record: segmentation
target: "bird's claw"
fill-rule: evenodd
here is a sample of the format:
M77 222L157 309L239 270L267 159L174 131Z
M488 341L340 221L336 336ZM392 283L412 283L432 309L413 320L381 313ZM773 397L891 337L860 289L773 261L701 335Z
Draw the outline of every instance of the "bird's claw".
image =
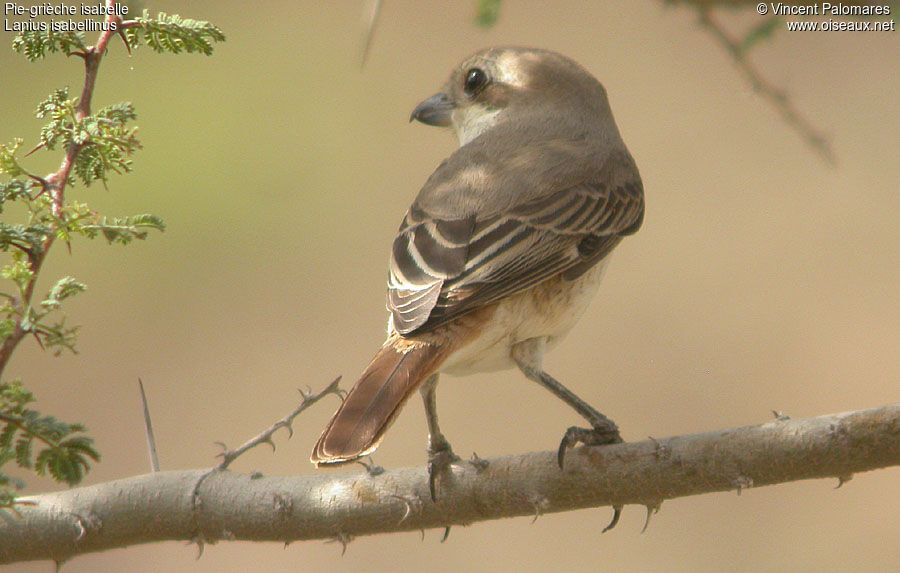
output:
M429 474L429 488L432 501L436 503L437 497L437 490L440 484L439 482L446 476L451 465L460 459L452 450L447 442L443 441L441 444L433 446L429 448L428 474Z
M590 446L603 445L618 443L622 443L623 441L615 424L599 424L593 428L570 427L565 433L559 446L557 460L560 468L564 468L564 462L567 451L579 443Z

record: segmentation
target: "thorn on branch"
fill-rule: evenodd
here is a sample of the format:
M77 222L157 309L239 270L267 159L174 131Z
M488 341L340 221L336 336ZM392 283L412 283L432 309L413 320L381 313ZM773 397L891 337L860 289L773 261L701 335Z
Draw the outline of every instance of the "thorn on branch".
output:
M370 477L374 477L384 473L385 469L381 466L376 465L370 456L367 458L362 458L357 460L358 464L364 467L367 473Z
M202 484L208 477L221 470L216 466L200 476L194 486L191 496L191 516L194 526L194 530L198 532L192 539L203 540L200 533L199 514L203 505L202 498L199 491ZM198 560L202 554L202 544L199 548Z
M36 342L42 351L46 350L37 330L31 330L30 332Z
M469 462L475 469L477 474L480 474L487 470L490 464L486 459L480 458L476 452L473 451L472 458Z
M352 535L343 532L339 532L331 540L325 542L327 543L340 543L342 547L341 555L342 557L345 555L348 544L353 541Z
M158 472L160 468L155 440L151 420L148 403L142 381L140 378L138 379L145 426L145 432L151 468L151 472Z
M92 512L85 516L79 515L75 515L78 529L78 534L76 538L76 542L81 540L87 535L93 532L101 530L102 522L100 516Z
M646 505L646 513L645 522L640 532L642 534L646 531L649 525L652 515L658 513L661 507L662 501L659 501Z
M610 522L601 532L601 534L605 533L613 529L618 523L624 506L622 505L613 505L614 514Z
M195 560L199 560L203 555L205 547L205 541L202 537L198 535L190 539L187 543L190 544L196 544L197 548L197 552Z
M837 441L843 442L847 440L848 436L848 432L847 429L842 422L838 421L829 425L829 429L831 433L833 438Z
M28 157L32 155L32 154L45 147L45 143L41 142L31 150L26 153L23 157Z
M451 530L451 526L449 524L445 529L444 533L440 542L443 543L448 539Z
M409 518L413 510L413 505L416 505L420 510L422 505L421 500L415 498L411 499L407 497L394 494L390 496L404 502L404 514L397 523L399 525ZM424 540L424 528L422 532Z
M655 457L659 460L663 460L668 459L671 455L671 449L666 445L662 443L658 440L651 436L648 436L648 439L654 443L655 449L654 453Z
M749 488L753 487L753 480L751 477L741 474L734 479L732 483L736 489L737 496L740 496L744 488Z
M842 476L837 476L838 482L839 483L835 486L835 490L840 488L847 482L851 481L853 478L853 474L851 473L852 474L840 475Z
M76 515L76 528L77 532L75 538L76 543L80 541L85 537L87 533L87 529L83 520L80 516Z
M124 33L124 28L120 26L117 32L118 37L122 40L126 50L129 56L133 55L132 54L130 46Z
M791 419L790 416L787 415L783 412L779 410L774 410L773 408L772 413L773 415L777 421L787 421Z
M544 512L550 505L550 501L545 497L540 495L536 495L530 500L534 508L534 516L531 522L532 524L536 522L538 518L542 516Z
M51 184L48 180L44 178L30 173L26 173L27 176L40 184L41 190L33 197L30 199L36 199L45 193L47 193L51 186Z
M274 423L269 427L234 450L230 450L221 442L215 442L222 447L223 451L218 455L222 460L216 468L221 469L227 469L230 464L242 454L262 443L268 443L275 452L276 447L272 437L278 429L287 428L290 438L293 434L292 423L295 418L306 409L314 404L325 396L331 394L336 394L340 393L339 383L342 377L338 376L323 390L317 394L313 394L311 390L307 392L298 390L301 396L300 403L293 411Z
M360 66L361 71L364 68L369 54L372 42L378 22L382 1L380 0L372 0L372 8L369 14L365 33Z

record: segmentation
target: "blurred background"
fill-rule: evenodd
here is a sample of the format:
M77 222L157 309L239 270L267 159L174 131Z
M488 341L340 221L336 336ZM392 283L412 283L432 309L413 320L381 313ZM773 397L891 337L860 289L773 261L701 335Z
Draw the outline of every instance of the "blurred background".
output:
M26 340L6 373L26 380L44 412L87 425L104 457L85 480L92 483L149 472L137 380L146 385L163 470L211 467L220 440L234 447L294 408L297 388L321 388L340 373L351 384L384 339L386 262L395 229L426 176L457 146L452 134L406 121L414 105L437 90L457 61L486 45L519 44L555 49L580 62L605 84L621 131L642 172L648 205L643 229L620 245L596 300L571 335L547 360L546 369L619 424L627 441L755 424L771 419L773 408L800 418L900 401L900 197L897 192L900 46L896 32L777 32L753 50L751 60L775 85L785 88L802 114L832 137L838 164L829 166L754 92L693 10L657 2L504 2L494 28L475 25L475 2L384 1L365 68L360 66L368 2L262 2L153 0L145 7L213 21L229 36L212 57L158 55L143 47L129 58L116 40L101 68L94 106L133 100L145 149L136 156L134 173L71 195L112 216L149 212L166 218L168 231L128 248L76 240L70 256L59 244L48 261L44 284L70 273L90 287L67 307L70 322L82 325L78 354L54 358ZM346 548L321 542L281 544L219 543L197 560L195 547L176 541L74 558L63 571L374 571L588 571L882 571L900 568L900 469L862 474L836 491L837 480L820 480L666 501L643 535L644 507L627 507L618 528L600 537L612 513L608 508L455 527L444 544L438 531L359 538ZM581 420L544 390L513 372L443 380L438 393L443 428L458 454L489 456L555 448L563 429ZM79 92L83 73L79 61L58 56L32 65L7 49L1 50L0 140L22 135L31 148L41 127L31 111L52 90L67 84ZM277 453L263 446L236 461L234 471L313 475L307 455L338 400L330 398L296 420L294 438L277 434ZM420 400L412 399L374 458L387 468L424 464L426 431ZM40 152L25 164L40 174L57 169L60 154ZM752 9L722 16L738 33L759 22ZM1 571L53 571L46 562L8 566ZM26 476L31 494L59 486Z

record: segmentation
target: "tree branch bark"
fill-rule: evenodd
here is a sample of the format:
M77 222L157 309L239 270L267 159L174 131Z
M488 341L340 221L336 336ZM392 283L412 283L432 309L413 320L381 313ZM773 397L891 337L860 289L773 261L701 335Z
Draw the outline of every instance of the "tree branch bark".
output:
M424 467L393 470L372 476L367 474L270 477L236 474L222 469L161 472L71 490L22 498L28 505L17 506L22 517L0 512L0 563L41 559L66 560L78 554L165 540L190 540L200 544L222 540L281 541L336 539L346 543L355 536L413 530L593 507L638 504L654 509L666 499L815 478L838 477L842 483L857 473L900 464L900 403L872 409L797 420L779 418L760 425L663 439L577 449L568 455L564 472L557 467L555 450L454 464L452 478L443 479L437 504L430 501L427 471Z

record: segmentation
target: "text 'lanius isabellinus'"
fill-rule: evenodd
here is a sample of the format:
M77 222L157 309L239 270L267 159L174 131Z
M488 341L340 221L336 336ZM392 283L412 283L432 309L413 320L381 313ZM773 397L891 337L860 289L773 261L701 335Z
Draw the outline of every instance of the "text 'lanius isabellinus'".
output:
M643 219L643 190L638 171L617 130L603 86L578 64L556 53L537 49L493 48L478 53L459 65L441 91L418 105L410 117L426 124L453 127L461 145L430 177L405 216L393 245L389 275L388 338L329 422L310 457L317 466L351 461L374 451L408 398L420 388L428 421L432 497L435 475L456 458L438 426L434 395L439 372L458 375L517 367L530 379L540 383L572 407L592 425L592 429L569 428L558 450L561 466L567 449L578 442L597 444L621 442L617 426L542 370L542 356L570 331L594 295L610 253L623 237L637 231Z

